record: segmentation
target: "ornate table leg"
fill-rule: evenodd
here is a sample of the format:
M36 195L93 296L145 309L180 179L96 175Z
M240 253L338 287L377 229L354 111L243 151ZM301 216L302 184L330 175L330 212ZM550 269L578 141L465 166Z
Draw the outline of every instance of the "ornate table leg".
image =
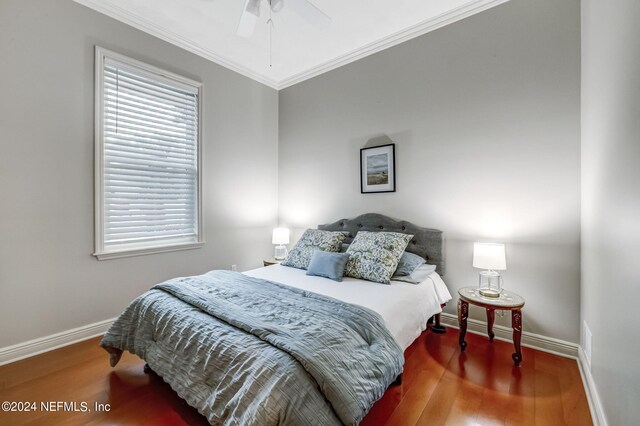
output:
M522 360L521 347L522 321L522 313L520 309L512 310L512 318L513 338L515 349L515 353L511 356L516 366L519 366Z
M466 348L467 344L464 339L466 334L468 313L468 303L460 299L458 302L458 318L460 330L459 340L459 344L463 353Z
M492 342L494 338L493 327L495 319L495 309L490 308L486 308L487 324L488 335L490 339Z

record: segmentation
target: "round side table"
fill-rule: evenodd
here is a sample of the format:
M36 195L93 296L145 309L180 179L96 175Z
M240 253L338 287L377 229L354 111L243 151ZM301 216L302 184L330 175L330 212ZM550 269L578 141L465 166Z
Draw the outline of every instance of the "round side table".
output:
M479 292L477 287L463 287L458 290L459 297L458 306L458 320L460 328L459 344L463 352L468 344L464 339L466 334L468 313L470 304L485 308L487 317L487 331L491 342L494 338L493 327L495 319L495 310L510 310L512 314L513 340L515 348L515 353L511 356L515 364L518 367L522 360L521 345L522 323L522 309L525 303L524 298L510 291L503 290L499 297L494 298L482 296Z
M280 259L278 260L274 258L270 258L272 259L264 259L263 262L264 267L265 267L281 263L283 259Z

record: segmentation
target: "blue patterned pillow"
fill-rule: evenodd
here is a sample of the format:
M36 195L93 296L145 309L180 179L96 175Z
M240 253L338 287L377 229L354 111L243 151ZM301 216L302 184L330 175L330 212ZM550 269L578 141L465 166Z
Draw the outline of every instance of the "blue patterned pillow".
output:
M359 231L346 252L351 256L346 266L345 275L350 277L388 284L392 275L396 269L400 258L406 247L413 237L412 235L390 232L375 232Z
M346 237L346 233L311 229L307 229L303 234L296 244L281 263L284 266L288 266L300 269L307 269L315 251L320 250L330 252L337 252L340 250L342 243Z
M394 272L393 277L402 276L407 276L411 274L421 265L426 263L425 259L418 255L405 251L400 258L397 268Z

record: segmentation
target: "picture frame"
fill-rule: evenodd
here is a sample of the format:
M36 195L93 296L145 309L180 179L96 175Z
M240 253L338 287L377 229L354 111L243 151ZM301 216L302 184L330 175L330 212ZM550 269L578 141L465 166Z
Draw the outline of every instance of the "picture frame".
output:
M373 193L396 192L395 145L395 144L387 144L374 147L360 149L360 162L361 180L360 178L361 193Z

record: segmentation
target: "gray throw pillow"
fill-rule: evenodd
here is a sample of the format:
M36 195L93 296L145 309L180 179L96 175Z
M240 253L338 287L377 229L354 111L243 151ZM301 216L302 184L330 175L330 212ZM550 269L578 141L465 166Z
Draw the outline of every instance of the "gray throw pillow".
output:
M314 252L305 275L320 276L336 281L341 282L344 274L345 267L349 259L349 253L344 253L326 252L324 251L318 250Z
M407 276L414 272L419 266L426 263L425 259L418 255L405 251L400 258L398 265L392 277L403 276Z
M419 266L416 270L409 275L405 276L393 276L391 279L395 281L401 281L414 284L419 284L425 280L436 270L436 265L423 264Z
M400 258L406 247L413 237L412 235L390 232L375 232L359 231L346 252L351 256L346 266L345 275L350 277L363 279L381 283L388 284L393 273L396 269Z
M315 251L319 250L331 252L339 252L342 243L346 237L346 233L311 229L307 229L303 234L296 244L281 263L281 265L302 269L307 269Z

